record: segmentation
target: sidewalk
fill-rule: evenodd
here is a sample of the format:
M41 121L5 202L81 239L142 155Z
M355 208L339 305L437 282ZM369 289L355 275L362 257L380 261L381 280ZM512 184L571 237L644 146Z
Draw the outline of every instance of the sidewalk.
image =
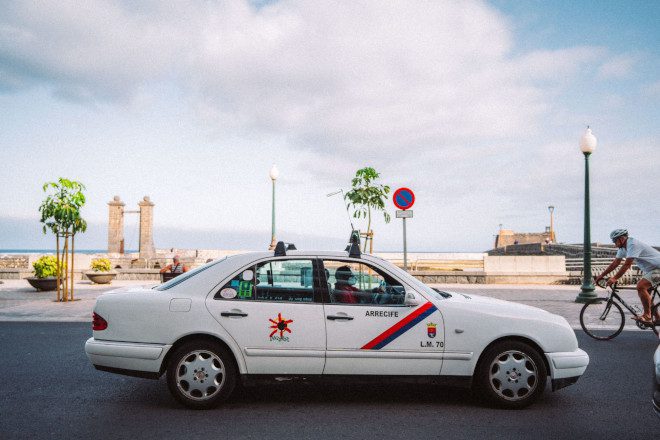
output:
M96 298L105 291L128 286L153 286L154 282L129 280L114 280L111 285L97 285L87 281L75 282L75 302L55 302L56 292L37 292L24 280L3 280L4 284L0 284L0 321L63 321L90 322ZM582 305L573 301L579 292L579 286L550 285L450 284L431 284L431 286L444 290L491 297L520 303L540 308L559 315L567 319L573 328L580 329L579 316ZM621 295L628 304L640 304L635 290L622 290ZM627 319L625 330L638 330L631 319ZM597 294L604 295L605 291L597 288Z
M3 280L3 284L0 284L0 321L46 321L91 322L93 308L97 297L104 292L109 290L127 286L154 285L148 281L120 280L113 281L111 285L103 285L95 284L88 280L76 282L74 286L74 302L56 302L57 291L38 292L28 284L26 280Z

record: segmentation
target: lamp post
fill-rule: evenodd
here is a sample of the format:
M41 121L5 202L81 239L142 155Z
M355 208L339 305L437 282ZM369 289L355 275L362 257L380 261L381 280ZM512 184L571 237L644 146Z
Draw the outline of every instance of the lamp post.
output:
M268 250L274 250L276 246L275 217L275 182L279 175L279 171L274 163L270 171L270 177L272 181L272 227L271 242Z
M553 225L553 218L554 206L551 205L547 207L550 213L550 241L551 243L555 243L555 237Z
M590 212L589 189L589 157L596 147L597 143L596 137L592 134L591 130L588 126L580 141L580 148L585 158L585 181L584 214L584 237L583 260L583 283L580 292L574 302L583 303L589 301L597 297L594 292L595 288L592 281L591 266L591 250L590 227Z

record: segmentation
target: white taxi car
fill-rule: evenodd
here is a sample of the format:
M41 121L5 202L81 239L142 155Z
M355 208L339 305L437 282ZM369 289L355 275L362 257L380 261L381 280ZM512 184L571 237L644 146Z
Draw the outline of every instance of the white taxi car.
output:
M530 306L471 295L436 291L383 259L361 253L355 241L345 252L303 252L279 242L275 252L235 255L197 268L154 288L121 289L102 294L94 308L93 337L86 342L85 352L97 370L157 379L165 373L170 391L177 400L192 408L212 408L229 397L238 380L289 378L412 380L473 386L490 401L503 407L522 408L540 397L550 377L553 391L576 382L588 366L589 356L578 347L575 333L564 318Z

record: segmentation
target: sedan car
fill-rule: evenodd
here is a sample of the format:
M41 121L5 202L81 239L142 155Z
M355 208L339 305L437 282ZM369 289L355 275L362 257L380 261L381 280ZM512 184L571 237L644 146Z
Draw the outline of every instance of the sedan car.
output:
M197 409L215 407L230 396L238 381L249 383L265 379L319 379L400 381L409 380L472 387L493 404L510 408L523 408L541 396L549 377L553 391L576 382L588 366L589 356L579 348L575 334L565 319L537 308L484 297L434 290L394 265L373 255L361 254L355 242L342 252L299 251L280 242L274 252L248 253L214 261L156 287L113 290L98 297L93 314L93 337L86 342L85 352L97 370L157 379L165 373L171 394L182 404Z

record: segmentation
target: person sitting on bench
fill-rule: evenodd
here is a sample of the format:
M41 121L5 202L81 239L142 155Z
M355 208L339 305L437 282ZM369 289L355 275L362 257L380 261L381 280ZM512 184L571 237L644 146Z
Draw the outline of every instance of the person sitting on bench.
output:
M189 268L180 262L180 258L178 254L173 257L173 263L164 267L160 271L161 274L166 273L177 274L173 276L179 275L188 271Z

